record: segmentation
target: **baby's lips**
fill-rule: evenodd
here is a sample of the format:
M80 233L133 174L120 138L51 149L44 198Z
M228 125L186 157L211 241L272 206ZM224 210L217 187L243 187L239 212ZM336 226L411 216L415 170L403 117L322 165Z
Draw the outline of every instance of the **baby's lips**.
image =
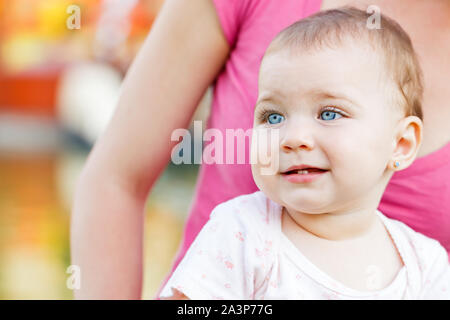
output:
M329 171L328 169L324 169L322 168L309 165L301 164L303 165L298 165L289 167L288 169L281 172L283 174L290 174L295 173L300 170L307 170L310 172L322 172Z

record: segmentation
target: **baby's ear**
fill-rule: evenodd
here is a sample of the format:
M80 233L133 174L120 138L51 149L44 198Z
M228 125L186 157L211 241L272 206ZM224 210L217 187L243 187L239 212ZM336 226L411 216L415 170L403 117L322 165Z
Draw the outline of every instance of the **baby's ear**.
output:
M396 134L394 144L394 152L389 167L394 170L399 170L407 168L414 161L416 157L422 142L423 132L423 123L421 119L416 116L409 116L400 120L396 128Z

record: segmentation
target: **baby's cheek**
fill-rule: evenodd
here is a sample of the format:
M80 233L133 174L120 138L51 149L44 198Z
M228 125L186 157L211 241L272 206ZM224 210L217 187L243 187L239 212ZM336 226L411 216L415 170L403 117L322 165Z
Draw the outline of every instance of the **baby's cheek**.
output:
M366 172L368 168L370 169L372 165L373 157L374 156L372 152L368 152L367 146L362 143L355 143L355 141L347 137L337 137L334 139L335 143L327 148L327 155L330 162L331 169L336 177L346 182L355 184Z
M392 140L390 137L390 133L386 131L383 131L383 128L378 128L380 129L366 137L365 142L366 140L365 146L364 153L367 170L371 170L373 173L378 175L383 173L390 158L392 153Z
M258 130L253 132L251 150L251 157L252 171L254 174L265 175L274 175L279 172L280 166L280 147L279 142L273 131L269 130L264 131L262 130Z
M337 182L340 186L340 191L346 194L342 196L356 197L359 195L366 194L374 185L378 183L383 171L379 157L381 156L369 146L364 146L360 148L356 146L350 147L346 149L342 149L346 155L346 157L340 159L338 165L339 169L335 171Z
M260 169L255 169L255 173L253 175L255 184L256 184L259 189L260 190L267 196L272 199L277 199L279 198L279 194L281 191L281 189L279 185L279 182L275 176L271 175L262 175L257 171Z

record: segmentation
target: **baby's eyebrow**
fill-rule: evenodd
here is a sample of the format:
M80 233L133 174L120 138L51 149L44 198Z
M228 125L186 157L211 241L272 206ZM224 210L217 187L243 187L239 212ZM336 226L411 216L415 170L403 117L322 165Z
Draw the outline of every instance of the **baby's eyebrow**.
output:
M256 106L261 105L259 104L270 102L275 102L273 101L275 100L270 97L264 97L266 98L259 99L256 104Z
M258 105L262 103L281 103L282 97L283 99L283 95L281 92L277 91L271 91L271 92L263 94L257 101L255 105L257 106Z
M342 92L337 92L322 90L313 90L315 91L311 92L316 98L321 99L341 99L349 101L349 102L358 106L358 105L354 100L354 99L349 97L349 96Z
M305 93L305 95L308 95L314 99L318 100L321 99L332 99L345 100L354 105L358 107L361 106L355 101L356 100L343 92L339 91L326 90L320 89L313 89ZM257 101L255 105L255 109L259 105L265 103L269 103L282 104L284 96L280 91L269 91L271 92L264 93Z

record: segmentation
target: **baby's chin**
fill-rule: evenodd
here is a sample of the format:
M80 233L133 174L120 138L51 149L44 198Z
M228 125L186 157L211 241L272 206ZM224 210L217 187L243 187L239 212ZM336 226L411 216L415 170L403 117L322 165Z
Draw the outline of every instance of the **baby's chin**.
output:
M305 214L323 214L332 211L332 209L327 201L324 201L324 196L314 195L304 195L293 193L295 194L281 194L274 192L267 191L267 193L262 190L268 198L291 211L304 213Z
M281 204L281 205L291 212L296 212L305 214L316 215L324 214L328 212L329 212L321 206L313 204L303 203L300 204L296 203L290 203Z
M322 188L307 188L309 187L301 188L286 188L283 183L280 185L278 177L253 175L257 187L264 193L267 198L280 205L298 212L310 214L321 214L330 212L336 207L332 204L336 202L336 198Z

